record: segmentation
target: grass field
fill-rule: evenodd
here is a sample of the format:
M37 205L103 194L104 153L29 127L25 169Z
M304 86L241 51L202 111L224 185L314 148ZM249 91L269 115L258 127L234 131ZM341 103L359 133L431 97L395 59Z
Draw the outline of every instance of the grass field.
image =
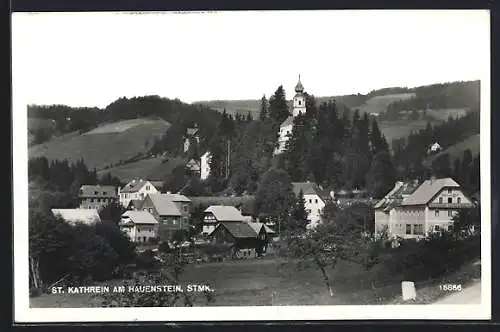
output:
M166 162L164 162L164 158L155 157L140 160L135 162L98 171L98 176L101 177L109 173L118 178L123 182L128 182L136 178L146 178L151 181L163 181L166 175L170 174L175 167L185 164L185 160L181 158L172 158Z
M100 169L107 165L114 164L124 160L130 159L138 154L148 150L152 145L155 137L161 137L171 125L167 122L162 120L137 119L132 122L126 121L103 125L89 132L80 135L76 132L61 136L53 139L45 143L29 148L29 157L35 157L44 156L50 160L60 160L67 159L73 162L81 158L83 158L87 166L91 169L95 168Z
M387 276L384 271L374 269L367 271L358 265L342 262L334 269L328 270L335 294L333 298L329 296L320 271L312 265L298 270L296 262L268 258L270 259L247 260L189 265L181 278L181 285L193 284L208 285L212 288L215 301L208 305L215 306L259 306L282 305L352 305L375 304L398 304L403 303L401 299L401 279L396 276ZM449 275L430 280L416 282L417 300L413 303L430 303L447 294L439 290L439 284L448 283L459 283L465 286L480 278L480 264L472 262L466 264L459 270ZM87 294L56 294L42 294L41 296L30 298L30 307L100 307L100 297ZM113 286L123 284L123 280L113 280L108 282L93 284ZM196 306L207 306L206 300L203 296L198 296L195 301ZM376 282L372 280L386 280L382 282Z
M359 108L360 112L375 113L385 112L388 106L395 101L404 100L414 97L416 93L402 93L400 94L389 94L380 96L376 96L369 99L363 104Z
M413 131L417 131L421 129L425 129L429 121L432 125L440 122L439 121L417 120L400 120L396 121L379 121L379 127L390 146L392 144L392 140L401 138L406 137Z
M472 158L476 157L480 152L480 134L476 134L471 136L463 141L451 146L437 154L430 156L423 161L424 165L430 166L435 159L444 154L449 154L450 159L450 163L454 164L453 163L456 158L461 159L465 150L470 149L472 154Z

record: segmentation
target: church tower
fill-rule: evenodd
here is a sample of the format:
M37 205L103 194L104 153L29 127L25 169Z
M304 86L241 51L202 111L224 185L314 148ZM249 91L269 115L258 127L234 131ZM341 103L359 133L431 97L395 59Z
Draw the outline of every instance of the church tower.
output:
M292 114L294 118L300 114L305 114L306 112L306 97L304 93L304 88L302 84L300 79L300 75L299 74L299 79L297 84L295 87L295 91L296 93L293 99L293 109Z

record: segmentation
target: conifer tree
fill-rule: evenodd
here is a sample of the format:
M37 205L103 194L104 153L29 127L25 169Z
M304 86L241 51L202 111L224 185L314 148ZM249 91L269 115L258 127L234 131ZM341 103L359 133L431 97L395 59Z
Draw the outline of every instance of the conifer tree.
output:
M382 150L375 155L372 162L370 169L366 176L366 186L370 195L374 198L379 199L383 197L390 191L394 184L395 178L395 169L392 162L390 153L388 151Z
M263 97L261 99L260 110L259 117L261 121L265 121L267 119L268 115L268 108L269 108L267 99L265 95L263 95Z
M295 231L302 232L306 230L306 226L308 223L308 215L305 206L305 201L304 196L302 188L299 193L291 213L290 221L287 226L287 230L294 232Z
M269 99L269 117L279 123L283 122L290 114L288 108L285 92L282 85L280 85L275 92Z

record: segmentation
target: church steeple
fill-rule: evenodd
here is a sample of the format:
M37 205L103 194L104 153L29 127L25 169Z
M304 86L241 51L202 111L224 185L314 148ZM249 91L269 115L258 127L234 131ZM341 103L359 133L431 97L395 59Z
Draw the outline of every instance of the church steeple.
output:
M292 114L294 117L299 115L300 114L305 114L306 112L306 101L304 92L304 88L301 82L300 75L299 73L299 79L297 84L295 87L296 94L293 99L293 110Z
M295 87L295 91L298 93L303 93L304 89L304 88L301 82L300 77L300 73L299 75L299 79L297 85Z

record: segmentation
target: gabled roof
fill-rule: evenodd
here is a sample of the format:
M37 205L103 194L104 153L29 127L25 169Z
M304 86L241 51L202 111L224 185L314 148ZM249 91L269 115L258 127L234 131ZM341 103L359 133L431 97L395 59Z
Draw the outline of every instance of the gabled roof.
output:
M188 128L186 133L188 134L186 135L193 135L197 134L199 129L197 128Z
M311 195L315 194L319 196L322 200L326 201L330 196L329 192L326 190L322 189L316 184L312 182L292 182L293 190L294 193L297 197L302 189L303 194L306 195Z
M148 196L151 200L157 212L161 216L182 216L182 214L179 210L176 205L167 194L148 194Z
M207 208L204 212L206 213L211 212L219 222L232 221L232 222L241 221L245 221L248 219L244 216L243 216L239 210L233 206L214 205Z
M116 187L112 186L90 185L81 185L79 193L79 197L117 197Z
M273 230L263 223L255 222L248 222L248 225L251 226L258 235L261 231L263 226L267 234L275 234L275 232Z
M258 234L248 223L244 222L221 222L211 234L215 232L219 227L224 227L233 237L237 239L246 238L257 238Z
M92 224L101 221L97 209L50 209L54 216L59 216L69 223L73 224L74 223L81 222L87 224Z
M146 180L138 179L140 180L133 180L127 184L121 189L121 193L133 193L138 191L145 185L149 182L152 186L151 182L150 182Z
M281 127L288 126L293 124L294 117L292 116L290 116L282 122L280 126Z
M393 188L390 192L386 194L386 196L377 202L374 206L375 209L384 209L384 211L388 211L393 208L397 206L401 205L404 198L412 194L417 188L419 184L417 181L409 182L405 182L399 181L395 183Z
M442 179L427 180L422 183L412 194L404 199L401 204L402 206L417 205L421 205L426 204L437 194L444 188L458 188L461 186L451 178L440 178Z
M146 211L126 211L122 216L122 220L120 223L122 222L127 223L129 219L131 221L135 224L158 224L158 221L154 218L152 214Z

